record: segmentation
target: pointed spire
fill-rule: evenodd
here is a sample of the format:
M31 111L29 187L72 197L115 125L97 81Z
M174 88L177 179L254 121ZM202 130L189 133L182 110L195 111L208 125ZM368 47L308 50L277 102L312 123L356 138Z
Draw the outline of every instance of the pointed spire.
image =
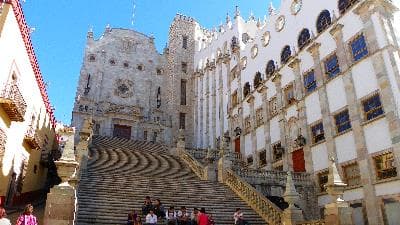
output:
M270 1L270 5L268 11L269 11L269 15L275 15L275 10L276 12L275 6L274 8L273 3L274 2Z
M87 34L87 38L89 39L93 39L93 28L94 27L90 26Z
M230 23L231 21L231 19L229 13L227 13L226 16L226 24Z
M235 10L234 19L237 19L240 15L240 11L238 6L235 6Z
M344 189L347 185L342 180L338 171L335 160L332 156L330 159L330 163L328 177L328 181L326 185L328 195L329 194L330 195L333 202L341 202L345 201L342 198L344 191Z
M111 29L110 24L107 24L105 29L105 33L110 33L111 31Z
M262 25L261 20L259 17L257 20L257 24L256 24L259 29Z
M249 21L254 21L255 19L254 15L252 10L251 10L249 18Z
M287 171L287 178L285 191L283 196L284 196L285 201L289 204L289 208L291 209L296 208L294 204L298 201L299 197L299 193L297 192L293 181L292 174L290 171Z

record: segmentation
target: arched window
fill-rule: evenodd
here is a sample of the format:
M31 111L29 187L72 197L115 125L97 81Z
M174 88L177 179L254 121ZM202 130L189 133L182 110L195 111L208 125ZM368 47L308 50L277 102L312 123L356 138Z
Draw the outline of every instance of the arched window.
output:
M331 23L331 18L330 14L328 10L324 10L319 14L317 22L317 32L320 33L326 29Z
M281 64L286 64L288 61L291 55L291 51L290 46L286 45L283 49L281 53Z
M274 74L275 70L275 62L272 60L271 60L267 63L266 72L266 77L268 78L272 76Z
M156 102L157 104L157 108L160 108L161 106L161 87L158 87L157 91Z
M250 93L250 86L249 82L246 82L243 88L243 93L245 99Z
M253 82L254 86L255 89L259 87L261 84L262 80L262 76L261 72L257 71L259 72L256 72Z
M310 41L310 36L311 38L309 30L305 28L306 29L303 29L300 33L300 34L298 38L298 46L301 51Z
M359 1L360 0L339 0L338 2L338 6L340 14L344 14L351 6Z

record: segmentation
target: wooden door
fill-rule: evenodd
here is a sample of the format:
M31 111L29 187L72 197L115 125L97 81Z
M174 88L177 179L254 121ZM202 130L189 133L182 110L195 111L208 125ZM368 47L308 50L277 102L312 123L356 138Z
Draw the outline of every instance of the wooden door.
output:
M131 137L131 126L119 125L115 124L114 127L113 136L116 137L128 139L132 138Z
M240 138L237 138L237 140L236 138L234 142L235 146L235 152L240 154L241 153L240 148Z
M300 150L297 150L292 153L293 167L294 172L305 172L305 166L304 153L303 149L298 149Z

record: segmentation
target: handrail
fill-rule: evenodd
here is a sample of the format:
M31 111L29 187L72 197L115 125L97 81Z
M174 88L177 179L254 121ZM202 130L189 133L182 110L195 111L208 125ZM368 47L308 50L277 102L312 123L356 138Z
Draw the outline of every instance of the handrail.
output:
M260 169L253 169L247 168L245 169L239 169L235 171L237 174L248 182L252 183L252 181L261 181L264 183L278 183L282 185L286 185L287 172L283 171L276 171ZM292 176L293 180L296 184L309 185L313 185L312 175L310 173L300 172L292 172Z
M272 225L280 225L282 220L282 210L260 193L243 179L237 175L233 170L227 169L225 174L226 178L224 182L254 210L267 222Z
M204 167L191 155L185 150L183 149L179 150L178 151L179 157L187 163L188 165L192 170L200 179L204 180L206 179L205 176Z

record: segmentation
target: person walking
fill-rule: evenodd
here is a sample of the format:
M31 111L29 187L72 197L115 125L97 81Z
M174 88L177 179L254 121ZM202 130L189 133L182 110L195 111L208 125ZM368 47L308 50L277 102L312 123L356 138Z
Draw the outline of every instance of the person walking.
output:
M2 207L0 207L0 225L11 225L11 224L10 220L6 218L7 215L5 209Z
M23 214L21 214L17 220L17 221L16 225L38 225L37 220L37 219L33 214L33 209L34 209L32 204L27 204L25 207Z

